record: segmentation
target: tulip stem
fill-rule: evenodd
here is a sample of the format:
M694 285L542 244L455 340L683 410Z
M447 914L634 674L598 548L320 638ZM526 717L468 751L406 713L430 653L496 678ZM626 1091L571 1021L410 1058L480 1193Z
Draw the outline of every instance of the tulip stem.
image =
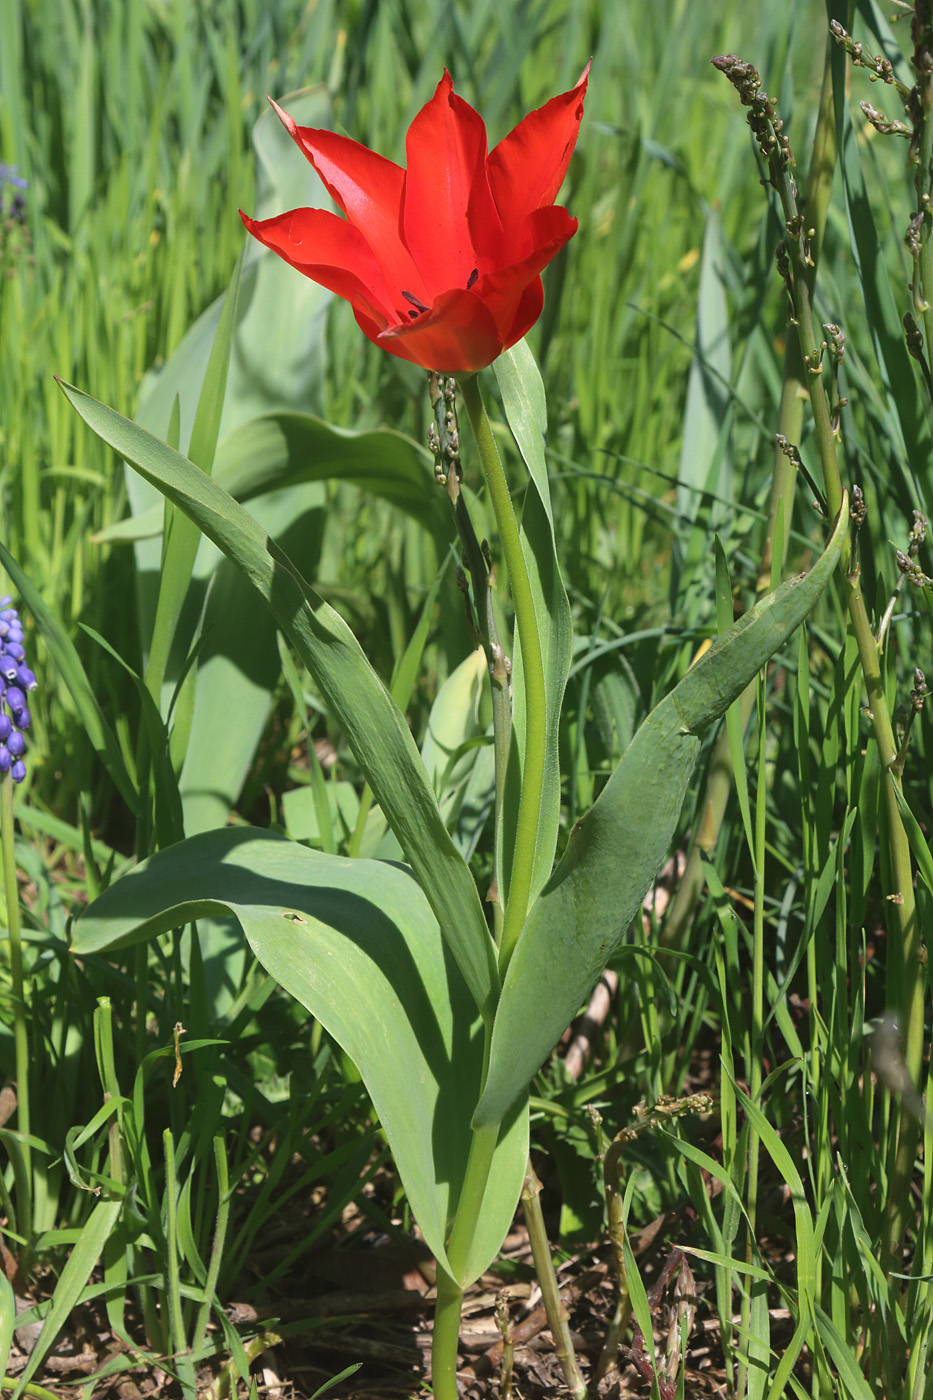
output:
M465 1175L447 1248L450 1273L439 1263L437 1273L437 1293L432 1344L432 1386L435 1400L459 1400L456 1380L460 1322L463 1298L463 1282L467 1275L470 1248L478 1225L500 1127L497 1123L474 1129Z
M503 928L499 954L499 969L503 977L525 920L532 884L540 805L545 769L546 709L543 659L532 590L508 484L482 400L478 379L474 374L459 381L477 446L505 560L515 613L517 638L520 644L526 704L524 761L508 891L501 889L502 870L500 874L500 898L505 897Z

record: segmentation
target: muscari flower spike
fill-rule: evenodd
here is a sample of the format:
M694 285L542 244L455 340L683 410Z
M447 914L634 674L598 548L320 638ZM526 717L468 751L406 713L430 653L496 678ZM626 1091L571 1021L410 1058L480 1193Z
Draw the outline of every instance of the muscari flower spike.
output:
M27 694L38 685L32 670L26 665L22 623L9 595L0 597L0 775L9 772L13 782L21 783L26 775L24 734L31 724L30 712L27 706Z
M27 179L16 174L18 167L0 162L0 215L7 214L16 222L20 224L25 223L25 199L22 192L28 188L29 183ZM5 205L4 190L5 186L14 191L8 209Z

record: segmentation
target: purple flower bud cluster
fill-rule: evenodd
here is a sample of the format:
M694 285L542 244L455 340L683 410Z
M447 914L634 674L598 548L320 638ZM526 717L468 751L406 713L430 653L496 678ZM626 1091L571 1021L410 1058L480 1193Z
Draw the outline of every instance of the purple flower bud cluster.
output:
M25 201L22 191L28 188L28 180L16 174L17 167L0 163L0 215L7 214L15 223L24 224L26 216ZM8 187L14 192L8 206L5 206L4 187Z
M9 595L0 597L0 775L9 772L14 782L22 782L26 775L24 731L30 727L31 718L27 703L27 693L35 689L37 684L35 675L25 663L25 651L23 645L23 628L17 611L13 606Z

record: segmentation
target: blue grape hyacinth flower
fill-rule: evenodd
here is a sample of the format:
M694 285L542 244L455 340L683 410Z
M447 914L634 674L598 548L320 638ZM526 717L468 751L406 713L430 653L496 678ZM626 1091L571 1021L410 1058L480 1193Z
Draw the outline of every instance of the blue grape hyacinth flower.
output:
M21 224L25 222L25 199L22 192L28 188L29 184L28 180L17 175L17 166L0 163L0 215L7 213L10 218ZM14 191L12 198L7 209L5 203L4 186Z
M26 775L24 732L30 727L31 718L27 703L27 693L36 688L37 682L33 671L26 665L22 623L9 595L0 597L0 775L9 772L13 782L21 783Z

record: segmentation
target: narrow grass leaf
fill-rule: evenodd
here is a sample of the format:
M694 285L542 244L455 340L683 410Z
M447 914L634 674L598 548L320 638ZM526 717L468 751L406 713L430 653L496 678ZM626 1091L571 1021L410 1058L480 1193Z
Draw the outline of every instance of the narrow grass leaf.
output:
M16 1306L13 1291L5 1272L0 1271L0 1375L6 1375L16 1320Z
M146 672L146 685L158 705L169 656L184 601L188 591L201 535L196 524L186 516L167 511L159 592ZM208 360L191 434L188 455L194 464L209 475L212 468L220 423L234 330L240 270L238 265L232 289L226 296ZM172 437L178 432L179 407L177 397L173 409Z
M121 1200L98 1201L91 1213L60 1274L43 1327L14 1391L12 1400L19 1400L29 1383L49 1354L62 1327L67 1321L87 1284L122 1208Z
M836 1367L841 1381L850 1400L876 1400L875 1393L858 1367L851 1348L834 1327L829 1316L816 1304L814 1310L817 1331L828 1353Z

